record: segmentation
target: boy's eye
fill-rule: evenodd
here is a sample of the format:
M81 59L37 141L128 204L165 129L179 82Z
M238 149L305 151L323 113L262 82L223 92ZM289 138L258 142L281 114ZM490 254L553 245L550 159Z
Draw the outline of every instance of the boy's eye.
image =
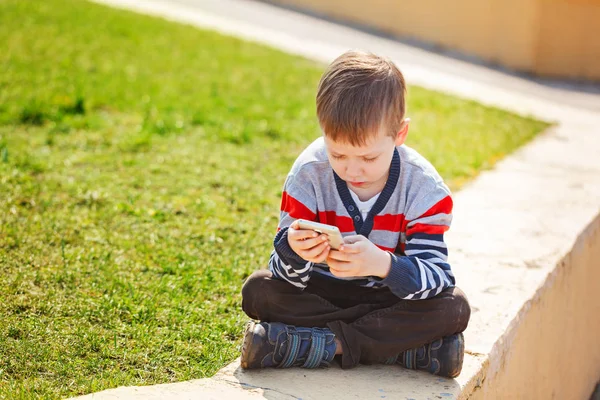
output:
M374 162L377 158L378 157L373 157L375 158L364 158L364 161L368 163Z
M343 155L336 155L332 154L332 157L337 160L340 160L345 158L345 156Z

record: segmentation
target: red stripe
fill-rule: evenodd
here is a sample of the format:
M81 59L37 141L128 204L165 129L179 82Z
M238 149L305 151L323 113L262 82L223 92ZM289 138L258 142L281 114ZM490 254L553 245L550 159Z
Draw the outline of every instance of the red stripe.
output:
M313 212L307 207L302 203L284 191L282 195L281 207L280 207L282 211L289 213L290 216L295 219L304 219L312 221L316 220L316 213Z
M353 221L351 217L337 215L334 211L319 211L318 214L318 221L321 223L337 226L342 233L354 232L354 226Z
M408 228L407 232L407 236L413 235L413 234L417 233L438 234L442 234L448 230L450 226L444 225L434 225L420 224L416 224Z
M376 215L374 218L373 230L386 230L394 232L400 232L404 221L405 216L402 214L387 214L383 215Z
M394 252L395 249L382 246L376 244L376 246L382 250L387 251Z
M423 214L416 219L427 217L441 213L446 214L451 214L453 206L453 201L450 196L446 196L429 209ZM414 233L415 226L423 224L418 224L408 229L407 225L412 221L404 219L402 222L402 226L401 231L407 232L409 234ZM445 227L444 231L427 232L429 231L419 231L417 232L432 233L443 233L449 229L449 227Z
M453 202L451 196L446 196L441 200L433 206L422 215L419 218L427 217L441 213L446 214L451 214L453 207Z

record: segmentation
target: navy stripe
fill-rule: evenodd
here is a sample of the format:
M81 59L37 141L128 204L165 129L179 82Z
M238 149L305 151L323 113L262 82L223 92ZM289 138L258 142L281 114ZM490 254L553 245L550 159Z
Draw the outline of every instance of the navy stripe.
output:
M423 239L437 241L443 242L443 234L430 234L419 232L407 236L407 241L411 239Z
M363 223L362 215L358 207L352 198L348 188L346 182L339 177L332 169L337 190L341 200L349 215L352 218L355 230L357 233L361 230Z
M443 247L440 247L432 245L412 244L407 244L405 250L405 251L410 250L434 250L439 252L447 256L448 254L447 248ZM443 244L443 241L439 243Z

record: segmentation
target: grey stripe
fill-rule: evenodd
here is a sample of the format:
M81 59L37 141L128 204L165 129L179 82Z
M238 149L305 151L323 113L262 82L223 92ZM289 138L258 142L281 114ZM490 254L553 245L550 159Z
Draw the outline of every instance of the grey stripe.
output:
M400 236L399 232L394 232L386 230L372 230L369 236L369 240L382 246L394 249L396 248L399 241Z
M411 227L418 223L419 224L437 225L441 225L450 226L452 219L452 215L443 213L439 213L434 215L426 217L416 219L408 223L406 226Z

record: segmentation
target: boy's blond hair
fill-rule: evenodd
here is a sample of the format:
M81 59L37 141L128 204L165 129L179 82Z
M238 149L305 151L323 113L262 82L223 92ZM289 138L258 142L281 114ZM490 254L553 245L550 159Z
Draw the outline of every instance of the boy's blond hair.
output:
M385 134L395 138L401 126L406 111L405 98L406 89L403 75L396 65L388 59L369 53L353 50L343 54L333 61L323 75L320 81L316 98L318 119L324 134L333 141L347 142L355 146L364 145L369 137L377 134L380 129L385 129Z

